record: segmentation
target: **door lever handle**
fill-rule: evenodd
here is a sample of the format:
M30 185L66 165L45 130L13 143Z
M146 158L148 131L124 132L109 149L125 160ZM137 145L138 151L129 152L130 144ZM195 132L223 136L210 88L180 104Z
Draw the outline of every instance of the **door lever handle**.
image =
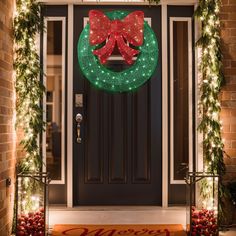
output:
M80 136L81 132L81 126L80 125L83 119L82 115L79 113L76 115L75 121L76 119L77 125L77 143L81 143L82 140Z

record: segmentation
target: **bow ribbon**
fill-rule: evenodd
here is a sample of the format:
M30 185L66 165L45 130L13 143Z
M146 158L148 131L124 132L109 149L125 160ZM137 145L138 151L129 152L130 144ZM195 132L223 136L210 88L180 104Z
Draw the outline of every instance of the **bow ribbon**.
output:
M126 44L126 41L134 46L142 46L143 42L144 13L141 11L135 11L131 13L122 20L110 20L103 12L96 10L92 10L89 12L90 32L90 45L97 45L102 43L106 41L106 44L101 48L93 51L93 54L98 56L101 63L104 64L112 53L115 47L116 43L120 52L122 56L128 64L132 64L133 62L132 58L139 53L139 50L133 49Z

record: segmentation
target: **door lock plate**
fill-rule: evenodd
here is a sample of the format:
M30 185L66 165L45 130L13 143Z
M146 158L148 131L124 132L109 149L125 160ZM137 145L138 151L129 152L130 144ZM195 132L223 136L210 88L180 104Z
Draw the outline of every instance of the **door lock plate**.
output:
M83 107L83 94L75 94L75 107Z

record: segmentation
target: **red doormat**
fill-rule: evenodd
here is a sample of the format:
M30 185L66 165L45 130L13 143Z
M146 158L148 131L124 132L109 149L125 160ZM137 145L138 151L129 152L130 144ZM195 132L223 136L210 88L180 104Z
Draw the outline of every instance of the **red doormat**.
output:
M152 236L187 236L183 229L182 225L177 224L155 225L146 225L141 225L55 225L52 232L52 236L61 236L65 235L72 236L120 236L137 236L141 235L143 236L147 235Z

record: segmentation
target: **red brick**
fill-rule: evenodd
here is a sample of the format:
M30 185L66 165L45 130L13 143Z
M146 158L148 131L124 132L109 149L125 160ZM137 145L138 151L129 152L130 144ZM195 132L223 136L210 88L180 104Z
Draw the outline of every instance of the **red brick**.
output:
M229 5L233 5L236 6L236 1L234 0L228 0L228 3ZM223 0L222 3L222 4L226 5L227 3L225 4Z
M233 109L233 107L230 112L230 115L231 117L230 116L231 120L233 116L235 119L236 115L236 108Z
M229 18L229 14L227 13L221 13L220 15L220 19L223 20L228 20Z
M221 8L221 12L226 13L236 12L236 5L234 6L235 5L229 6L223 5Z
M7 89L12 89L13 87L13 83L9 81L4 79L0 79L0 87L9 88Z
M229 21L224 21L223 23L223 27L228 28L235 28L236 21L228 20Z
M231 61L231 67L236 67L236 61Z
M223 6L224 5L228 5L229 4L229 0L221 0Z
M231 100L236 100L236 92L231 92Z
M220 116L222 117L220 118L229 117L231 113L230 109L228 109L222 108ZM235 110L235 112L236 112L236 111Z
M230 125L224 125L223 123L223 128L222 132L225 133L230 132ZM0 137L1 137L1 136L0 135Z
M13 147L13 136L14 126L12 122L13 108L14 108L13 99L13 91L14 87L12 75L13 65L13 58L12 29L12 19L13 7L14 1L10 0L2 0L0 3L0 181L0 235L6 236L10 235L11 222L12 218L12 202L10 202L10 197L13 193L13 187L6 189L5 180L7 177L11 177L14 183L14 178L15 160L16 156Z
M236 68L225 68L224 70L224 74L227 75L236 75ZM236 52L236 49L235 50ZM231 89L231 91L232 91L232 90ZM233 91L234 91L234 90L233 89Z
M223 60L223 67L226 68L230 68L231 66L231 61L229 60Z
M232 36L236 36L236 26L234 29L230 29L230 35Z
M225 151L229 157L234 158L236 157L236 149L225 149Z
M228 14L228 19L231 20L235 20L236 22L236 14L235 13L232 13Z
M232 92L224 91L223 92L221 98L222 101L226 100L230 100L231 98Z
M232 36L230 35L228 36L223 36L223 39L224 43L228 44L231 43L229 44L233 43L236 43L236 36ZM236 22L235 23L236 25Z
M230 157L225 157L224 160L227 165L231 165L235 164L236 166L236 158L230 158L232 157L228 158Z
M223 91L236 91L236 84L229 84L231 85L226 84L223 89ZM230 75L230 72L232 72L231 68L228 72Z

